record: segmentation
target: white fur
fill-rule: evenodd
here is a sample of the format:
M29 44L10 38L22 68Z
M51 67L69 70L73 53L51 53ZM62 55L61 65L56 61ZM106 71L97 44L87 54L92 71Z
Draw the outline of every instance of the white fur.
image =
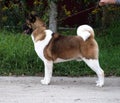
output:
M43 80L41 80L42 85L43 84L47 84L48 85L50 83L52 75L53 67L53 62L51 61L44 60L45 71L45 75Z
M93 27L91 27L88 25L82 25L78 27L77 30L77 35L83 38L84 41L86 41L91 34L92 32L94 35L94 32L92 28Z
M50 30L45 30L46 34L46 36L44 40L39 41L35 42L34 39L33 34L32 36L31 34L32 38L34 44L35 50L38 56L44 61L45 60L44 53L43 54L44 49L51 39L52 37L52 33L54 33Z
M75 60L75 58L71 59L64 59L58 58L53 62L56 63L65 62L73 60Z
M96 86L102 87L104 84L104 72L101 68L99 64L99 63L98 59L87 59L83 58L83 60L95 73L96 71L97 77L98 75L98 80Z
M54 33L50 30L45 30L46 34L46 36L44 40L39 41L35 42L34 37L35 36L31 35L34 45L35 50L37 54L41 59L44 63L45 69L45 76L43 80L41 80L41 83L44 84L49 84L52 76L52 74L53 62L52 61L48 61L44 56L44 52L43 54L44 49L48 44L52 37L52 33Z
M79 61L83 60L79 58L77 58L65 59L57 58L54 62L54 63L58 63L70 61L74 60Z
M95 83L97 83L96 86L101 87L104 85L104 71L101 69L98 59L85 59L87 58L78 59L74 58L65 60L60 58L59 58L55 61L53 62L55 63L64 62L74 60L80 61L83 60L93 71L97 74L98 78L97 82Z

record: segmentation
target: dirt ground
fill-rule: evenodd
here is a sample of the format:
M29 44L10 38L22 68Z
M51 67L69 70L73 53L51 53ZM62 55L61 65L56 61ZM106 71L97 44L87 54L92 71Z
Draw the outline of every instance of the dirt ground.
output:
M67 77L53 77L50 85L42 85L39 81L43 78L41 77L0 77L0 103L120 103L120 78L118 77L113 77L105 78L105 86L101 88L95 86L96 77L78 77L80 78L75 77L71 78Z

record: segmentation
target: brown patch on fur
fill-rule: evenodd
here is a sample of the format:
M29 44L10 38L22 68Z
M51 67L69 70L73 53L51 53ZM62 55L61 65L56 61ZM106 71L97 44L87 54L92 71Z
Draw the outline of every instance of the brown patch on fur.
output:
M92 38L89 38L89 39L82 43L81 48L81 52L82 56L86 58L87 59L98 59L98 51L99 53L98 48L97 42Z
M44 54L46 59L55 61L57 58L66 59L76 58L80 58L84 57L88 59L97 59L98 57L98 47L96 41L92 38L94 37L87 39L89 40L83 41L83 39L81 37L77 36L63 36L58 34L54 34L51 40L44 50Z
M43 40L45 37L46 36L44 28L43 30L42 30L38 28L34 30L32 34L33 34L35 41L36 42L40 40Z

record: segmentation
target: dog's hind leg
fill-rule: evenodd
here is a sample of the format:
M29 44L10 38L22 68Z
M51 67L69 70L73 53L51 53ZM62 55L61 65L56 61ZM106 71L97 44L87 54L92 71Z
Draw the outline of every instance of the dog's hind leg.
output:
M43 75L45 75L43 80L41 80L41 83L44 84L48 85L50 83L52 75L53 67L53 62L51 61L46 61L48 60L44 61L45 71L44 70L45 74Z
M96 71L97 77L98 75L98 80L96 86L102 87L104 84L104 72L101 68L99 64L99 63L98 59L87 59L83 58L83 60L95 73Z

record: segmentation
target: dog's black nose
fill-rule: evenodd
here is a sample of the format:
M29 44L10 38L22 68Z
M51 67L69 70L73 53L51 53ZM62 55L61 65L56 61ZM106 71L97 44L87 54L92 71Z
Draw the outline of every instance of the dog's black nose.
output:
M24 30L28 29L27 25L25 24L22 25L22 30Z

